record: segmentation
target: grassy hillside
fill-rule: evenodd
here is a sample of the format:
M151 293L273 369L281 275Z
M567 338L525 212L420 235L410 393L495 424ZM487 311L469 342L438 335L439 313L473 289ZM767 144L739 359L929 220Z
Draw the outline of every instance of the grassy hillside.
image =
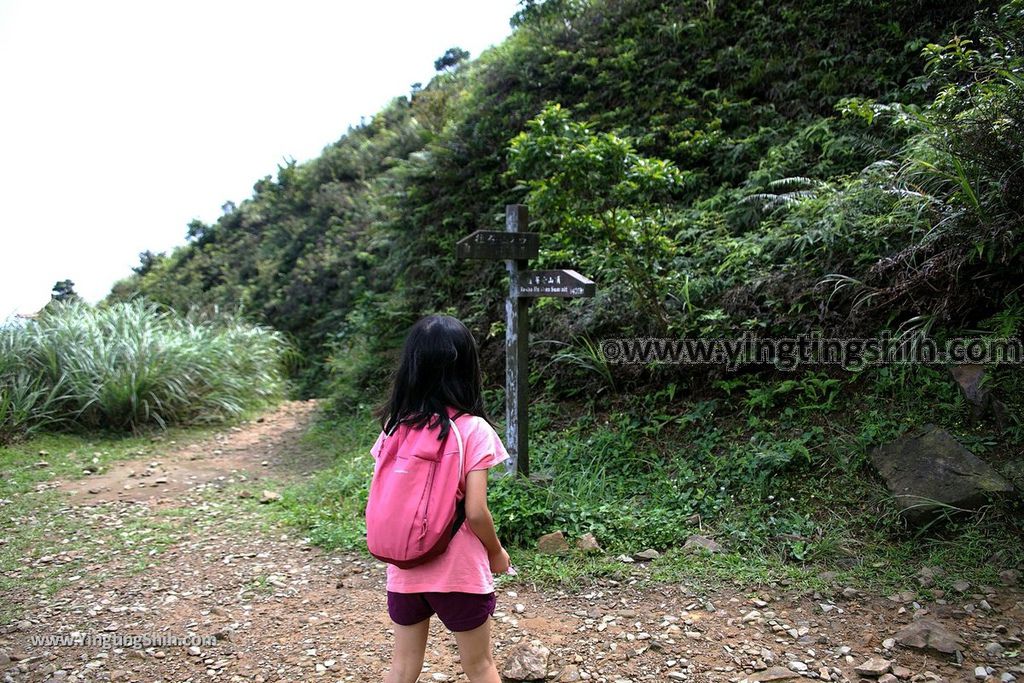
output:
M364 405L376 399L400 336L420 314L442 311L464 318L481 341L491 406L501 413L503 269L496 263L455 261L454 243L475 228L500 226L505 203L526 202L543 243L536 267L573 267L598 281L597 298L533 306L534 460L543 486L505 478L495 488L495 510L505 538L524 546L545 531L593 532L614 552L676 545L691 532L708 529L737 551L725 566L750 566L751 554L788 562L818 561L841 570L894 571L918 560L980 570L996 547L1019 548L1020 528L1013 516L984 513L926 543L908 537L865 461L869 448L915 424L938 422L981 456L1002 467L1024 444L1021 367L994 366L985 381L1004 412L978 417L943 367L798 368L610 364L595 348L602 338L638 336L705 337L892 334L898 338L1019 335L1024 312L1020 288L1024 218L1024 2L656 2L649 0L525 0L509 40L392 104L305 164L290 165L256 184L254 195L211 225L192 223L187 244L170 255L150 258L113 290L114 300L140 295L184 309L193 302L234 306L290 335L306 362L300 373L306 392L334 397L337 436L357 444L373 438ZM286 503L315 539L332 546L359 544L359 504L366 491L361 450L338 450L339 463L311 488L291 493ZM1012 552L988 568L1020 563Z
M492 366L499 359L501 269L490 263L455 263L453 243L473 228L496 225L505 202L526 201L533 207L534 227L544 234L540 266L575 266L601 284L597 300L537 307L538 339L650 332L721 334L749 330L776 334L820 328L868 333L902 326L941 328L1019 323L1021 306L1012 275L1020 265L1021 188L1019 76L1020 6L979 3L845 2L660 3L636 0L524 3L515 33L503 44L393 103L307 164L291 165L256 183L253 196L212 225L189 225L189 244L164 257L149 258L111 294L118 299L139 293L182 309L192 302L242 304L247 313L291 335L309 363L304 374L310 391L321 392L331 358L344 357L345 373L363 384L379 373L378 353L393 347L399 330L424 311L450 309L468 321L481 337ZM600 153L631 155L642 172L636 178L595 160ZM561 159L573 148L577 174L562 175ZM565 128L545 139L543 124ZM1010 121L991 137L992 121ZM563 385L577 390L582 377Z

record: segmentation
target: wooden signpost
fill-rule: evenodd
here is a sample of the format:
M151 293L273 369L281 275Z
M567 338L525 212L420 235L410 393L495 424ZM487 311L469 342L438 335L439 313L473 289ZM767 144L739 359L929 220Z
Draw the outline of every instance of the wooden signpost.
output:
M537 257L539 249L539 234L527 232L508 232L479 230L457 242L457 257L464 259L483 259L502 260L507 259L524 260Z
M519 281L518 296L531 298L542 297L559 297L563 298L590 297L595 296L595 283L573 270L521 271Z
M528 427L528 352L529 330L528 305L531 299L541 297L573 298L595 296L595 283L572 270L556 270L534 271L526 270L527 260L537 257L539 250L539 234L526 231L528 223L528 213L525 205L506 205L506 231L478 230L457 243L456 254L459 259L478 259L505 260L509 276L509 294L505 301L506 315L506 442L511 458L508 466L509 472L519 472L525 476L529 475Z

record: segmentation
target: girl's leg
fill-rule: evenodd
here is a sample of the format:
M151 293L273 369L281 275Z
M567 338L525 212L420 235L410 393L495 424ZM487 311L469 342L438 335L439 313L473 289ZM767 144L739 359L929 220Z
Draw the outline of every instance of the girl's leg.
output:
M487 619L481 626L469 631L454 632L458 646L461 663L464 671L472 683L501 683L491 652L490 627L491 620Z
M385 679L385 683L415 683L421 672L423 664L430 621L429 617L420 622L409 626L400 625L393 622L393 626L395 634L395 645L390 669Z

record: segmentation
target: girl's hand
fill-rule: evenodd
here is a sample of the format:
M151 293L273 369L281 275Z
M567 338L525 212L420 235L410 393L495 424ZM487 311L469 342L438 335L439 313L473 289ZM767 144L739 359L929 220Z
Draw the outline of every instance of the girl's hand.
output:
M503 548L501 548L499 553L489 553L490 571L495 574L503 574L509 569L510 563L510 559L507 551Z

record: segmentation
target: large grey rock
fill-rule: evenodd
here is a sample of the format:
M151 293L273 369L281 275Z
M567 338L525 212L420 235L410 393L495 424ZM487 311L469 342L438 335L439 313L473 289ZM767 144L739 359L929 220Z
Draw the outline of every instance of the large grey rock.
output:
M547 675L547 668L550 650L542 645L530 643L522 643L513 649L509 654L501 670L501 676L510 681L532 681L545 679Z
M911 523L920 523L933 518L936 513L951 506L960 509L975 509L996 497L1013 494L1013 487L990 466L967 450L947 432L933 425L926 425L874 450L870 455L873 464L900 505L904 515Z
M537 545L539 553L560 555L569 552L569 545L562 531L557 531L539 537Z
M991 393L986 382L988 371L988 366L965 364L951 366L950 372L961 389L966 400L970 403L971 415L974 420L979 420L990 413L995 420L999 432L1005 428L1007 408L1003 402L995 398Z
M684 543L683 550L688 553L699 553L703 552L712 553L719 553L723 552L722 546L713 540L703 536L697 535L690 535Z
M576 541L576 547L581 551L585 553L593 553L600 552L601 548L595 536L591 533L586 533Z
M879 657L872 657L854 668L856 672L864 676L879 677L891 670L892 661Z
M661 554L656 550L652 548L649 548L633 554L633 559L637 561L650 561L658 558Z
M989 391L984 381L986 373L986 366L980 365L963 364L950 367L950 372L960 387L965 398L973 405L979 407L983 405L987 399Z
M952 654L958 651L962 651L964 646L961 637L948 629L938 622L928 618L922 618L904 627L895 635L895 639L901 646L918 649L929 649L946 654Z

